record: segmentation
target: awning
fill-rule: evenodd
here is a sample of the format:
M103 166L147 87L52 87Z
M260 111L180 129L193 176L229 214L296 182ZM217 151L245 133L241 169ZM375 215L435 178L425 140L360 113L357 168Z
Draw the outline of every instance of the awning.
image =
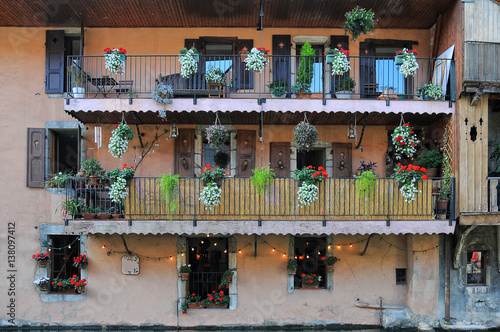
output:
M159 235L163 234L188 235L218 234L223 235L272 235L313 235L336 234L355 235L382 234L386 235L393 234L454 234L455 221L441 220L407 221L390 221L389 227L385 221L326 221L324 225L322 221L261 221L261 227L258 221L209 221L199 220L195 223L191 221L153 221L138 220L129 225L129 220L104 221L100 220L92 221L69 221L69 225L65 227L65 232L69 234L145 234Z
M324 106L321 99L267 99L260 106L256 99L241 99L231 98L216 99L204 98L197 99L195 105L193 99L176 99L166 107L167 119L174 118L180 124L213 124L215 117L214 113L218 112L222 124L260 124L260 112L264 111L264 124L295 124L303 119L303 114L307 112L309 121L316 124L341 125L353 123L355 113L359 115L370 114L367 125L398 125L401 114L413 125L428 125L455 111L455 104L441 101L391 100L388 107L385 100L349 100L327 99ZM70 99L68 105L63 105L66 112L83 123L117 123L121 121L123 112L128 123L149 124L165 124L165 120L158 116L159 105L148 99L134 99L131 105L127 99ZM364 120L358 116L358 123Z

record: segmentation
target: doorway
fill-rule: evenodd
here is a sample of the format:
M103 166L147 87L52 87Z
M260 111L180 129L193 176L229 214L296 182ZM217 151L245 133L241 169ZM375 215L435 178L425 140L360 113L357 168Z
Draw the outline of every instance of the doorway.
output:
M308 151L297 151L297 169L301 169L310 165L311 165L317 169L320 166L325 166L326 160L326 149L312 149Z

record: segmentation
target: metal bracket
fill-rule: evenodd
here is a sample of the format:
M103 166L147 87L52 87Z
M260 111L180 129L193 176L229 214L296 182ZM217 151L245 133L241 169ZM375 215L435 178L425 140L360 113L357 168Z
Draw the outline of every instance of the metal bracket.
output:
M144 145L142 139L141 133L139 127L138 120L137 116L135 112L131 112L134 120L134 122L136 126L137 131L137 135L139 139L141 146L142 149L144 149Z
M390 105L390 99L388 96L386 99L386 106L389 107Z
M261 227L262 225L262 221L260 218L258 221L258 226Z
M70 103L70 102L69 98L66 98L66 105L69 105Z
M197 98L196 93L194 93L193 100L193 105L197 105Z
M197 221L195 218L193 221L193 227L197 227Z
M261 104L266 103L266 99L264 98L258 98L257 101L258 105L263 105Z

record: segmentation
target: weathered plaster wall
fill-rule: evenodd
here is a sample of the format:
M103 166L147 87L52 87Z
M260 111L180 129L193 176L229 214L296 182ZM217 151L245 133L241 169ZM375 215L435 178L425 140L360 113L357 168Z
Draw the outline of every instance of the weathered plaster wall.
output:
M466 240L466 245L460 255L460 268L456 270L451 269L451 317L461 321L477 322L477 323L500 326L500 276L498 262L498 242L497 232L499 231L497 226L477 226L468 236ZM476 250L487 251L486 267L487 281L487 286L466 286L467 274L466 270L467 262L467 250Z

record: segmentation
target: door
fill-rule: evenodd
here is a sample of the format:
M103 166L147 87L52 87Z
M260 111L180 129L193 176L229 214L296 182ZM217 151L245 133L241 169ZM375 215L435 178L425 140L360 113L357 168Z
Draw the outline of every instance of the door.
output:
M348 143L332 143L333 151L333 177L337 178L342 177L350 177L352 174L352 144Z
M179 129L179 134L176 140L176 148L175 169L175 173L183 177L190 177L194 176L194 143L195 129Z
M255 152L256 136L256 132L252 130L237 130L237 155L236 172L236 176L241 177L249 177L253 175L252 170L255 166Z
M270 166L274 171L277 177L281 178L290 177L290 142L270 142Z
M345 50L349 50L349 37L347 36L342 36L332 35L330 38L330 45L331 49L332 49L336 48L340 50L341 48ZM345 78L350 76L350 70L348 71L342 75L331 75L331 88L330 92L333 96L335 92L335 86L339 81L340 78ZM328 66L327 64L327 70L328 68L329 64Z
M273 55L272 58L272 64L273 80L285 82L285 86L287 87L287 91L291 86L291 71L290 67L291 51L291 39L290 35L273 35L272 48Z
M27 149L28 147L27 156L28 154L27 163L27 187L37 187L42 188L44 187L45 159L45 128L28 128L28 136Z
M65 35L64 30L46 30L46 67L45 90L46 93L62 93L64 88L64 76L65 72L64 68L65 42Z

